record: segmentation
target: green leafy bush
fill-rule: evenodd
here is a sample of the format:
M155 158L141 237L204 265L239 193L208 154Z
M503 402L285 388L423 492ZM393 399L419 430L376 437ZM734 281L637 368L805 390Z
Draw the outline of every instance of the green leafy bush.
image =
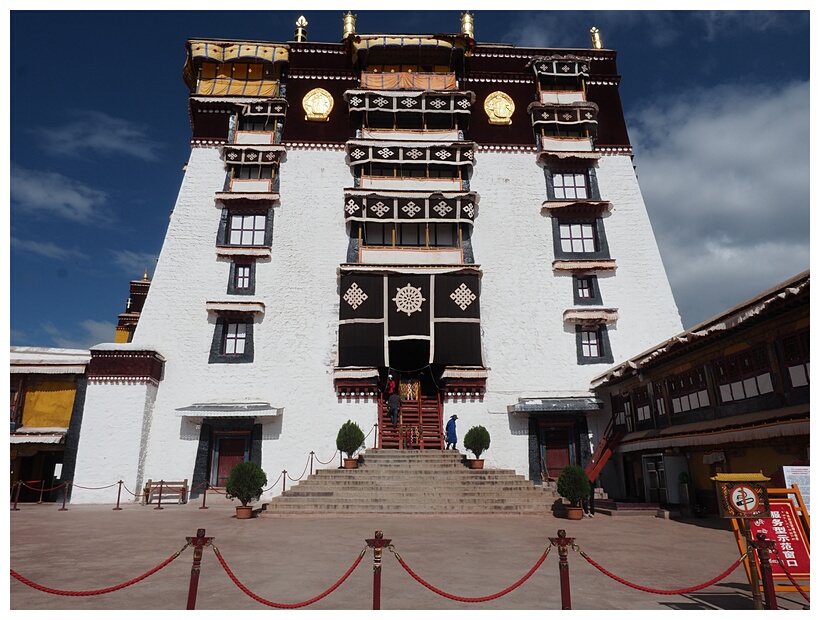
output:
M572 506L580 506L583 500L588 498L591 491L591 487L589 479L584 469L578 465L567 465L562 470L557 481L557 490L560 495L569 501Z
M479 425L469 429L464 437L463 443L466 449L474 453L476 459L480 459L482 453L488 449L490 445L490 437L489 433L485 427Z
M229 499L239 499L243 506L247 506L250 501L254 498L258 498L263 492L263 488L267 483L267 476L260 466L252 462L243 462L236 465L229 474L226 484L226 497Z
M354 458L353 454L364 445L365 436L358 424L349 420L342 425L337 435L336 444L337 449L346 454L349 459Z

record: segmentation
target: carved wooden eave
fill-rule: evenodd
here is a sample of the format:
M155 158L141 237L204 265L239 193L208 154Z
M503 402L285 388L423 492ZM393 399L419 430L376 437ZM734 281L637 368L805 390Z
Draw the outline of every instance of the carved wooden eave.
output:
M598 308L580 309L576 308L566 310L563 314L563 321L577 325L595 325L614 324L619 319L617 309L607 308Z
M339 399L345 398L349 400L362 398L369 399L371 398L376 399L379 393L378 385L379 375L377 367L338 367L334 369L333 377L335 390Z
M567 272L575 274L592 274L603 271L614 271L617 267L615 259L598 259L596 260L554 260L552 266L553 270L559 272Z
M551 216L559 218L576 218L599 217L605 213L611 212L613 208L612 203L608 201L582 200L577 200L573 201L544 201L542 204L542 210Z

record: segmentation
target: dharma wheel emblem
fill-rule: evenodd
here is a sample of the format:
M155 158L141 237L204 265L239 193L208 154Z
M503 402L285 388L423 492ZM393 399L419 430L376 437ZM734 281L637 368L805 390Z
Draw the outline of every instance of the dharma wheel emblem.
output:
M415 312L420 312L422 305L426 300L423 296L420 287L414 287L409 284L402 288L397 288L397 296L391 299L396 303L397 308L397 312L405 312L408 317Z
M512 124L511 118L515 108L514 102L510 96L501 91L495 91L486 98L484 104L484 109L487 115L490 124L503 125L508 125Z
M332 95L327 91L321 88L315 88L307 93L304 97L302 101L303 108L306 114L305 120L312 121L321 121L325 122L329 120L329 115L333 108L334 102Z

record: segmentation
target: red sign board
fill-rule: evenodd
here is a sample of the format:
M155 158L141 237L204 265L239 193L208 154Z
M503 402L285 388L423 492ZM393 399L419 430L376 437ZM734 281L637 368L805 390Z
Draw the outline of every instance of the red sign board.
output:
M785 565L788 572L795 579L809 579L810 573L810 560L809 545L805 537L803 529L791 500L784 498L770 498L769 501L771 518L750 518L748 522L754 539L759 532L765 533L767 539L775 541L775 549ZM777 579L787 579L786 575L773 553L769 561L771 565L773 576Z

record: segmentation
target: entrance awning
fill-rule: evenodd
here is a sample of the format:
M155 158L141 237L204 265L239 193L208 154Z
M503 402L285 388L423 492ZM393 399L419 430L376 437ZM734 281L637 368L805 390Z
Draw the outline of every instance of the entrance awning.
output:
M591 397L572 397L570 398L542 398L520 399L518 403L507 407L507 413L524 413L586 411L597 411L602 410L603 404L599 399Z
M271 406L268 402L250 402L246 403L196 403L186 407L176 408L177 416L195 421L200 421L205 418L247 418L252 417L258 420L271 418L282 415L284 408Z

